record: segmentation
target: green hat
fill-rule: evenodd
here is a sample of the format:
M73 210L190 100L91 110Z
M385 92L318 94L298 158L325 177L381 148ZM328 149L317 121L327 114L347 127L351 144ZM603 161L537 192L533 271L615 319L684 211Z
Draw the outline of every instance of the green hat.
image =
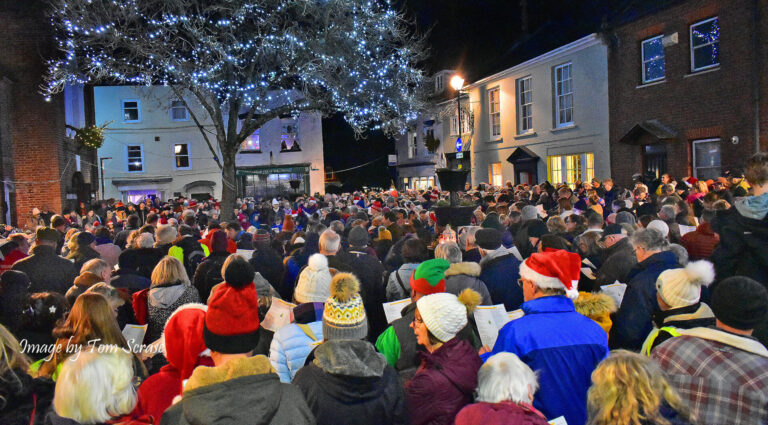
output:
M445 272L450 266L450 262L444 259L432 259L421 263L412 274L409 282L412 290L421 294L426 295L443 292L445 292Z

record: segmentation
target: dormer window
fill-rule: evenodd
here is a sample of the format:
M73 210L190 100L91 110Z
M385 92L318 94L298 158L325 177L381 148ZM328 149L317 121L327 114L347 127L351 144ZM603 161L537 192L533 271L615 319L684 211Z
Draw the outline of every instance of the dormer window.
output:
M439 93L443 91L445 87L445 78L443 74L438 74L435 78L435 93Z

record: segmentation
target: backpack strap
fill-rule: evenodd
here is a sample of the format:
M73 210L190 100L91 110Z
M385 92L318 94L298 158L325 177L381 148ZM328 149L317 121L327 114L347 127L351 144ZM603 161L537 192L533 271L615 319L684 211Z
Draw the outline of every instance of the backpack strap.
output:
M406 296L409 295L409 291L407 290L406 289L402 280L398 272L398 270L396 270L392 273L394 273L396 277L396 279L403 292Z
M313 341L317 341L318 339L314 333L311 329L307 324L298 324L297 322L298 327Z

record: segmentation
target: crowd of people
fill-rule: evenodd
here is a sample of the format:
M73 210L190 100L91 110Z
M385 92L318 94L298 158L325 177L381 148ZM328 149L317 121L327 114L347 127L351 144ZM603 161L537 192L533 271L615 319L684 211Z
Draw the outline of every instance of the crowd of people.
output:
M636 175L632 184L620 189L611 179L555 185L479 185L459 193L462 205L475 207L470 225L452 229L436 207L447 205L448 193L435 189L374 191L265 199L239 199L235 211L222 213L219 202L148 198L137 204L110 200L58 214L37 207L21 227L0 226L0 424L83 424L545 424L558 419L570 425L768 424L768 152L749 157L743 170L712 180ZM511 315L489 344L477 309L497 305ZM403 306L394 317L384 304Z

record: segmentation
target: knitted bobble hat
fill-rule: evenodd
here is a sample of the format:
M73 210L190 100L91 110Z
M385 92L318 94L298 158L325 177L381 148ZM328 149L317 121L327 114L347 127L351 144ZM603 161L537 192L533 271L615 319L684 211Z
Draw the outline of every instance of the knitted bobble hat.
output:
M359 283L356 277L350 273L337 273L331 281L331 296L325 303L323 315L323 337L327 340L358 340L366 338L368 333L368 326L366 314L362 300L359 294Z
M450 262L444 259L431 259L423 262L415 269L410 278L410 286L412 291L417 292L423 295L428 295L441 292L445 292L445 272L450 266Z
M449 293L437 293L421 297L417 302L417 308L425 325L432 335L442 342L448 341L455 337L468 323L468 314L479 304L481 297L478 293L470 289L465 289L459 296Z
M209 297L204 329L203 334L205 345L213 351L229 354L236 354L249 353L257 346L259 339L259 301L255 285L247 285L243 287L237 288L227 284L221 284Z
M316 253L309 258L307 266L300 274L294 295L295 300L299 303L312 302L325 302L327 298L331 295L330 288L332 278L329 270L327 258L323 254Z
M715 277L715 273L713 265L708 261L702 260L688 263L685 268L670 269L663 272L658 276L656 283L657 292L663 301L671 308L678 308L693 305L699 302L701 293L701 286L707 286L713 282Z

